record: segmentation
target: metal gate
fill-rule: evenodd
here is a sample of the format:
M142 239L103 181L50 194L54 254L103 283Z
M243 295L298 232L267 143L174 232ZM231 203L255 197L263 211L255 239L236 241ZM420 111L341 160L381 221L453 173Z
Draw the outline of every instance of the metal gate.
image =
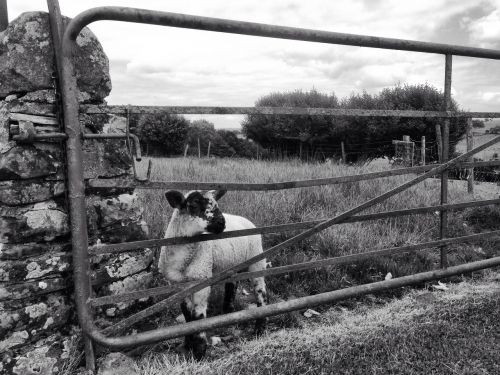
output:
M64 34L57 0L48 0L54 39L61 48L56 59L59 73L66 138L67 164L67 177L72 237L75 294L79 323L87 339L86 345L87 365L93 367L92 341L111 348L120 348L151 343L200 331L264 317L361 295L500 265L500 257L449 267L447 263L447 245L467 241L500 236L500 230L460 237L447 238L447 210L500 203L500 199L454 204L447 204L448 184L448 168L456 166L469 167L500 164L500 162L469 162L472 155L500 141L500 136L452 160L448 160L450 118L500 118L500 112L450 112L452 55L500 60L500 51L432 43L357 35L261 24L121 7L101 7L88 10L75 17L67 26ZM119 244L88 246L85 194L82 161L82 135L78 118L79 113L140 114L158 112L178 114L256 114L358 116L425 118L442 118L443 147L441 164L392 170L359 176L337 177L312 180L261 184L168 182L108 180L90 180L90 186L99 188L138 187L152 189L198 189L259 190L263 191L317 186L410 173L422 173L413 179L335 217L317 222L297 223L203 235L191 238L156 239ZM441 111L339 109L321 108L225 107L138 107L79 105L77 98L77 87L71 55L76 45L76 39L83 27L98 20L112 20L283 39L440 54L445 56L444 103ZM225 281L246 279L257 276L276 275L301 270L351 262L376 256L409 252L439 246L441 254L441 269L291 300L242 311L129 335L116 336L124 329L145 318L166 309L174 299L182 298L211 285ZM91 298L89 257L99 254L125 252L139 248L205 241L224 238L298 230L304 231L244 262L205 280L132 292L119 295ZM440 238L430 242L278 267L256 272L237 273L252 264L335 224L430 212L440 210ZM428 178L441 174L441 204L437 206L361 215L355 215L383 201ZM92 309L105 304L142 298L162 294L165 299L101 331L94 323Z

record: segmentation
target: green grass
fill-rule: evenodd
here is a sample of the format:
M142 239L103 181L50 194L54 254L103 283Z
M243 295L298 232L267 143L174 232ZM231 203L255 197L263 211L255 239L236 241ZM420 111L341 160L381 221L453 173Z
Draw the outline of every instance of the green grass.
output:
M486 281L466 281L450 286L450 290L443 292L411 291L403 298L380 306L378 298L372 298L372 306L361 304L350 310L339 308L329 310L316 319L309 320L299 329L281 330L251 341L243 340L210 348L208 359L198 362L194 362L170 351L146 354L137 363L139 371L143 375L170 374L358 374L499 374L500 328L500 273L490 272Z

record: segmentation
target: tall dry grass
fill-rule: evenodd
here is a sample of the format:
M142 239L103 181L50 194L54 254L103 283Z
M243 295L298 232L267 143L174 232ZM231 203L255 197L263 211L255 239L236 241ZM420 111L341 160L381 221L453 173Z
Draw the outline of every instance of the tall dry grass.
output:
M259 226L311 220L332 217L401 184L415 177L408 175L336 185L266 192L230 192L218 203L224 212L245 216ZM422 242L438 238L439 215L420 215L365 222L336 225L296 245L282 251L270 260L274 266L343 255L359 253L382 248ZM388 166L360 165L351 166L325 163L304 163L298 160L280 161L264 161L229 159L155 158L150 179L160 181L213 181L236 182L274 182L359 174L383 170ZM394 277L429 269L437 265L438 259L436 249L412 254L390 257L383 257L339 268L331 267L271 278L268 283L273 294L283 298L320 292L357 283L380 280L390 271ZM367 212L386 211L439 204L440 190L439 180L429 179L371 208ZM164 197L164 191L140 190L139 194L144 206L145 219L149 226L153 238L161 237L172 210ZM264 247L268 248L290 237L293 233L264 235ZM449 203L468 200L466 192L450 188ZM459 235L462 231L460 214L453 214L450 220L456 227ZM139 169L138 174L143 174L146 170Z

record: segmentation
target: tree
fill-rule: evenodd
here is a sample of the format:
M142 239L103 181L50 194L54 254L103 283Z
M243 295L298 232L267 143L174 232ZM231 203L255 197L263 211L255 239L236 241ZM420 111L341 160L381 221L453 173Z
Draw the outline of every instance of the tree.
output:
M472 121L472 127L475 128L485 128L485 122L484 120L474 119Z
M216 130L214 124L204 119L200 119L192 122L188 130L187 139L191 155L198 155L198 140L200 144L201 155L206 155L207 153L209 142L210 144L210 155L222 157L226 157L233 156L236 152L231 146L230 147Z
M135 131L141 142L143 149L147 155L165 156L172 155L176 155L181 153L185 144L189 126L189 121L181 116L162 113L160 114L152 114L144 115L134 119Z
M258 150L258 146L253 142L252 142L247 139L242 139L237 136L235 132L228 130L224 130L220 129L222 130L217 130L218 133L224 140L235 152L235 156L246 158L256 158Z
M243 132L248 138L253 140L264 147L275 147L288 148L296 145L298 141L310 143L318 139L323 139L329 135L332 121L332 116L308 116L302 115L298 116L276 115L248 115L242 125ZM254 106L259 107L305 107L328 108L337 108L339 105L337 97L333 93L329 95L321 93L314 89L307 92L300 90L282 93L276 92L258 99Z

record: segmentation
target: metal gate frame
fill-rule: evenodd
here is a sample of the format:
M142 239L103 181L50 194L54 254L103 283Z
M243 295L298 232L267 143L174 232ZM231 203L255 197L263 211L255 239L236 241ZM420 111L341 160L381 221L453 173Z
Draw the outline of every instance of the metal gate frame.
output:
M236 21L122 7L100 7L85 11L77 16L68 24L61 43L61 55L57 59L62 94L67 156L67 181L72 237L75 295L79 324L87 338L107 347L116 348L147 344L204 330L277 314L361 295L500 265L500 257L474 262L447 268L446 245L454 243L499 236L500 230L455 238L447 238L447 210L452 209L500 203L500 199L451 205L447 203L447 169L459 165L477 166L482 163L466 163L472 155L500 141L500 136L448 162L449 118L500 118L500 112L449 112L451 97L451 75L452 55L500 60L500 51L433 43L339 33ZM219 114L265 114L358 116L443 118L443 163L433 166L406 168L407 173L425 172L415 178L335 217L323 221L267 227L186 238L159 239L88 247L85 195L82 158L82 145L83 137L78 118L79 112L92 113L123 113L125 107L80 106L77 99L77 86L71 56L76 47L76 38L84 26L99 20L110 20L275 38L324 43L441 54L445 54L445 102L442 111L400 111L314 108L224 107L134 107L137 113L153 112ZM370 257L418 250L431 247L441 247L441 269L329 292L268 305L256 308L124 336L107 336L112 333L117 333L144 318L165 309L175 299L184 297L211 285L225 281L289 272L297 270L349 262ZM97 254L128 251L142 247L194 242L247 235L301 229L308 229L248 260L208 279L189 283L174 287L162 287L115 296L91 298L89 256ZM256 272L237 273L251 264L333 225L350 221L367 220L404 214L428 212L437 209L441 212L440 239L436 241L274 268ZM359 216L354 215L428 178L441 173L441 206L436 206ZM323 179L264 184L161 182L98 181L89 181L90 186L105 188L140 186L146 188L193 188L219 188L235 190L270 190L322 185L341 182L341 177ZM122 300L160 294L168 296L163 300L105 330L101 330L93 323L92 307ZM50 10L57 4L57 0L48 0ZM388 172L377 172L374 179ZM93 356L91 350L86 350L87 357Z

